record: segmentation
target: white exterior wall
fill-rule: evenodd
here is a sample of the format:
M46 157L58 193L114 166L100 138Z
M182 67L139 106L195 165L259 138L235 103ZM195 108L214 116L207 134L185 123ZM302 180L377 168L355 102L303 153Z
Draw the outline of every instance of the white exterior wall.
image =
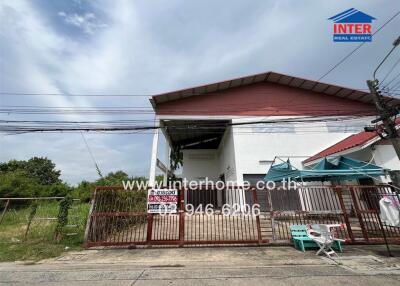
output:
M225 181L236 181L237 177L236 176L236 167L235 152L235 148L233 138L232 128L228 128L225 133L222 139L218 149L219 171L219 175L224 174L225 177Z
M230 128L228 128L225 133L220 143L218 149L187 149L183 150L183 170L182 177L187 179L188 181L193 180L198 181L206 177L210 180L215 181L219 180L220 175L225 174L225 181L236 181L236 171L234 151L234 147L233 136Z
M394 170L400 170L400 162L394 149L392 145L377 145L376 144L374 152L373 150L375 164L384 168Z
M338 133L328 132L327 128L321 127L321 123L315 123L319 126L314 128L319 130L313 133L307 132L294 125L294 133L253 133L253 127L248 125L243 125L233 126L233 132L237 170L237 174L238 178L242 178L244 174L265 174L269 168L276 155L285 160L289 157L292 164L299 169L302 168L302 161L352 134L350 133ZM282 119L281 117L266 118L236 119L232 123L247 121ZM260 163L260 161L271 161L268 163ZM308 123L307 126L311 127L313 123ZM283 162L277 159L276 163Z
M209 149L185 149L187 150L182 150L183 154L183 166L182 177L187 179L189 181L203 181L206 177L210 180L218 180L218 167L219 165L217 155L217 150Z

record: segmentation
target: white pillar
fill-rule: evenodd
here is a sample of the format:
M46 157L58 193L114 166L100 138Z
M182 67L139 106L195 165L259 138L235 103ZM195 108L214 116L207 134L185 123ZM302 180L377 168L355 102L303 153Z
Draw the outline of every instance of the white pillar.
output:
M231 137L232 135L234 154L233 152L234 158L236 177L236 182L237 186L242 187L244 186L243 173L242 167L240 163L240 155L238 149L238 143L235 139L239 135L235 134L237 130L233 127L230 127ZM239 197L239 201L233 203L237 203L242 207L246 202L245 196L245 192L243 189L239 189L235 191Z
M152 146L151 160L150 164L149 183L149 187L153 187L155 186L156 172L157 150L158 152L158 142L159 130L158 128L154 130L154 132ZM155 122L155 126L159 127L159 120L156 120Z
M170 168L170 154L171 148L170 148L168 140L165 140L165 148L166 158L165 163L166 161L166 166L167 170L171 169ZM164 186L167 186L168 180L168 171L167 172L164 172L164 176L163 181Z

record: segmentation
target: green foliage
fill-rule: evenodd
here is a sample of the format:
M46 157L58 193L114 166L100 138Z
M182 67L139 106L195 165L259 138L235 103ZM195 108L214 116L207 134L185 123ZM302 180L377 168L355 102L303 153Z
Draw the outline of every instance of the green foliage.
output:
M4 163L0 163L0 197L26 197L49 196L65 196L71 189L68 185L60 180L60 171L55 169L55 165L50 159L34 157L26 161L20 161L14 160Z
M170 167L171 171L174 171L178 169L183 163L183 154L181 150L180 146L174 147L176 148L171 149L170 156Z
M55 165L52 161L47 158L34 157L26 161L22 161L12 160L8 162L4 163L0 163L0 174L2 175L6 173L20 171L24 171L26 175L30 178L35 179L39 184L44 185L49 185L61 182L60 177L61 172L55 169Z
M60 255L68 245L71 250L80 249L83 242L83 236L89 208L89 204L85 203L89 201L96 186L121 186L124 180L144 182L148 179L144 177L131 177L126 172L120 171L111 172L95 181L84 180L76 186L71 186L60 179L60 171L56 170L55 164L47 158L35 157L26 161L11 160L0 164L0 197L51 197L58 196L67 197L59 203L44 201L33 203L25 201L15 201L8 210L0 227L0 261L10 261L31 259L36 260ZM146 212L147 191L134 191L122 192L117 196L109 199L105 198L103 208L112 209L118 211L133 211ZM80 199L79 205L71 207L72 198ZM54 218L58 220L36 219L39 218ZM123 228L125 224L121 220L121 226L116 226ZM162 176L157 176L156 180L162 180ZM105 196L111 195L106 191ZM78 226L71 230L71 226ZM0 205L1 210L4 205Z
M29 217L32 212L31 203L22 205L17 208L10 208L6 213L3 221L0 226L0 261L32 260L36 261L47 258L59 256L66 250L78 250L82 249L85 228L88 212L90 205L86 203L82 203L74 202L68 213L68 224L73 224L78 226L68 231L78 233L75 235L63 235L59 241L54 240L54 232L58 222L54 220L39 220L36 218L51 217L56 217L59 212L59 203L54 201L38 201L35 215L31 223L30 230L25 240L24 234L26 230Z
M26 165L26 161L9 160L11 161L4 163L0 163L0 171L1 173L12 172L19 170L24 170L24 166Z
M147 191L143 190L139 191L135 190L131 191L100 190L96 195L96 211L101 212L101 211L110 212L145 212L147 209Z
M38 205L36 201L35 201L31 204L30 209L30 210L28 218L28 225L32 221L37 211Z
M28 222L24 238L25 240L27 236L30 228L30 226L35 216L37 211L38 205L37 201L35 201L31 204L30 209L30 210L28 218Z
M84 180L75 187L70 186L66 183L60 180L60 171L56 170L56 166L50 159L34 157L26 161L20 160L12 160L4 163L0 163L0 197L46 197L61 196L63 197L68 195L74 198L79 199L83 202L88 202L91 198L93 192L96 186L121 186L123 181L146 181L146 177L131 177L126 172L119 170L120 171L111 172L95 181L91 181ZM162 180L162 176L157 176L157 180Z
M83 181L79 183L77 187L73 188L73 189L70 194L72 198L79 199L83 202L87 202L90 201L92 193L96 186L96 184L92 182L87 181Z
M57 225L55 231L55 240L60 240L63 228L67 225L68 221L68 215L69 209L70 209L73 202L72 198L67 196L68 197L66 197L60 201L59 207L59 211L57 217Z
M104 177L103 177L96 181L96 185L109 186L122 185L122 180L127 180L131 179L128 174L122 171L117 171L115 172L111 172Z
M50 160L46 158L33 157L27 161L25 168L29 176L38 180L40 184L45 185L49 185L61 182L59 177L60 177L61 172L55 169L55 164Z
M66 183L60 182L55 183L50 185L44 185L34 178L30 177L25 170L18 169L10 172L0 173L0 197L27 197L50 196L65 196L72 189Z
M16 171L10 171L3 173L1 173L0 178L0 197L33 197L38 195L43 190L43 186L38 183L37 180L27 176L26 171L19 169L14 170Z
M79 198L82 202L86 202L90 200L92 196L94 189L98 186L121 186L123 181L135 181L142 182L148 180L144 177L131 177L126 173L122 171L118 171L114 172L111 172L104 177L97 180L93 182L85 181L80 182L77 187L74 188L70 194L74 198Z

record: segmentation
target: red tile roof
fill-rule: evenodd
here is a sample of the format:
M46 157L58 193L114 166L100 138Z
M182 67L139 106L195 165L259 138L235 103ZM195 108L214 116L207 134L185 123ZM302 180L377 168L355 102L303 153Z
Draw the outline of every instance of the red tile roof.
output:
M362 133L355 134L350 136L320 152L314 155L303 161L303 163L307 163L327 156L340 152L347 150L354 147L358 147L363 145L377 136L378 136L376 132L360 132Z
M374 138L378 137L377 132L366 132L364 131L357 134L352 135L346 138L316 154L310 157L303 161L303 163L307 163L324 157L338 153L355 147L360 147L364 145ZM396 118L396 125L399 126L400 124L400 118Z

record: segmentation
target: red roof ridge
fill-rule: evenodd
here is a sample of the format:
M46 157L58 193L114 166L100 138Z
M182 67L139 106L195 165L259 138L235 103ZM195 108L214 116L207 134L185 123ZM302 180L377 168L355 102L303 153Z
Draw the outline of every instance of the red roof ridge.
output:
M323 84L333 86L340 88L353 90L361 92L368 94L369 92L366 90L342 86L343 85L334 84L302 77L295 76L290 74L288 74L272 71L270 69L270 71L259 73L252 74L244 76L234 77L219 81L211 82L204 84L197 85L179 89L167 92L164 92L153 95L152 98L155 98L159 96L166 95L172 93L188 91L189 90L199 88L203 88L212 85L216 84L220 84L236 80L241 80L247 78L259 76L266 75L273 73L278 74L276 75L286 76L306 81L310 81L315 83L316 85L319 84Z
M367 89L357 89L329 83L304 78L272 71L268 71L266 72L253 74L211 83L199 85L167 92L156 94L150 97L150 101L154 109L159 104L185 98L195 96L222 91L232 88L249 85L262 82L274 83L290 87L328 95L332 96L336 96L370 104L373 104L373 97ZM390 105L396 106L400 106L400 98L393 97L384 95L384 97L387 103L390 102Z
M359 147L363 146L372 140L376 139L378 137L380 138L377 132L369 132L363 131L357 134L353 134L341 140L333 145L308 158L301 163L305 164L322 158L328 156L341 152L348 150L355 147ZM395 120L397 126L400 126L400 117Z

